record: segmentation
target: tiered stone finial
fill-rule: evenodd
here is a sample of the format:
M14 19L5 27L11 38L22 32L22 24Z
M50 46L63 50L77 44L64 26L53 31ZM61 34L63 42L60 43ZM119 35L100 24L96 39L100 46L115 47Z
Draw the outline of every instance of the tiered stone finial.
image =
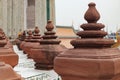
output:
M32 34L33 34L31 30L29 30L27 34L29 35L27 36L31 38Z
M39 40L40 42L41 38L41 35L39 33L40 31L38 27L35 27L33 35L28 41L28 43L27 41L24 45L24 49L23 49L26 54L27 52L28 56L27 54L28 58L32 58L31 54L32 54L33 51L30 50L36 47L40 46Z
M40 46L35 49L31 49L33 50L31 51L35 53L32 55L32 57L35 62L35 68L38 69L43 69L48 70L49 69L53 69L54 62L54 58L60 53L66 49L65 46L61 45L58 44L61 42L58 38L57 40L57 36L55 35L56 33L52 30L54 29L54 25L53 25L52 21L48 21L47 25L46 26L47 31L43 34L46 34L41 37L44 38L40 40Z
M34 32L35 34L33 35L39 34L40 30L39 31L38 27L35 27Z
M88 23L95 23L100 19L100 15L96 9L96 7L95 9L96 4L92 2L93 3L88 4L89 8L86 12L84 17L85 19L85 21L86 19Z
M18 55L14 52L13 47L9 40L6 36L3 30L0 28L0 61L2 61L12 66L13 67L15 67L18 63Z
M103 37L107 35L107 32L105 32L102 30L101 29L105 27L104 24L99 23L95 23L100 19L100 16L98 12L95 7L96 4L94 3L90 3L89 6L89 8L86 12L84 16L85 20L89 23L82 24L80 27L85 31L80 31L76 34L82 38L79 40L75 40L71 41L71 43L74 47L75 48L81 48L86 47L87 49L87 47L91 48L95 47L94 48L100 47L98 48L108 47L112 47L110 46L114 44L114 41L113 40L103 39Z
M19 40L23 41L24 41L24 40L26 37L26 33L27 32L23 31L21 37L21 39Z
M5 34L1 28L0 29L0 40L2 40L6 38L5 35Z
M17 39L15 39L16 46L17 45L19 50L23 50L20 48L21 43L26 39L26 32L24 30L21 34L20 32Z
M40 41L40 44L59 44L61 41L57 39L56 40L57 36L55 34L57 33L53 31L54 27L53 23L51 23L53 22L49 20L46 26L47 31L43 34L45 34L42 38L44 39Z
M30 41L32 38L33 33L32 30L29 30L27 33L28 35L25 40L26 41Z
M38 27L35 27L33 37L31 38L36 39L41 39L41 35L40 34L39 35L40 31ZM37 42L38 42L38 41L37 40Z
M47 31L52 31L54 29L54 25L53 25L52 21L49 20L46 26Z
M91 3L87 6L89 6L89 8L85 14L85 21L86 19L88 23L82 24L81 27L84 30L77 33L77 35L81 37L71 41L71 43L74 47L73 49L69 49L65 51L61 54L60 54L55 58L54 63L54 69L60 76L61 74L62 80L120 80L120 50L116 48L111 48L111 44L112 46L114 44L114 40L108 39L103 38L103 37L108 34L100 29L104 28L104 25L100 23L97 23L98 19L99 21L100 16L95 7L95 3Z
M23 51L24 49L25 42L30 42L32 38L33 34L32 30L28 30L27 33L27 35L25 39L24 38L24 42L23 40L21 44L20 43L20 47Z
M0 29L0 47L4 47L7 43L6 39L5 34L1 28Z

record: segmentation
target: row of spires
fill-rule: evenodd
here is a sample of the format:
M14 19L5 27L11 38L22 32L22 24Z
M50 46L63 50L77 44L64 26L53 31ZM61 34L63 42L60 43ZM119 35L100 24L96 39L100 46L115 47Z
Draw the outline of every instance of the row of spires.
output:
M62 80L119 80L120 78L120 55L120 50L115 48L111 48L111 44L112 46L114 44L114 40L109 39L105 39L104 36L108 34L100 29L106 27L102 24L96 22L100 19L100 15L98 12L95 7L96 5L95 3L91 3L87 5L89 6L89 7L84 16L85 20L89 23L82 24L80 27L84 30L82 31L80 31L76 34L81 38L78 38L74 40L71 41L71 43L74 47L75 48L64 50L62 48L62 54L61 51L57 52L58 51L60 47L59 47L53 44L58 44L61 42L58 40L56 40L57 36L56 37L54 30L53 32L54 27L51 21L48 21L48 23L46 27L47 30L42 37L42 39L38 42L40 42L40 46L37 47L39 48L34 47L35 49L31 48L32 52L36 51L37 52L32 54L36 55L32 58L34 59L36 63L35 66L40 67L49 67L55 70L62 78ZM30 36L30 40L33 41L33 36L32 37ZM28 32L29 36L30 35L32 35L32 32ZM38 35L39 30L36 30L36 31ZM3 39L3 35L2 37L1 39ZM34 35L35 37L36 35L36 34ZM27 42L27 37L26 40ZM1 34L0 36L1 38Z

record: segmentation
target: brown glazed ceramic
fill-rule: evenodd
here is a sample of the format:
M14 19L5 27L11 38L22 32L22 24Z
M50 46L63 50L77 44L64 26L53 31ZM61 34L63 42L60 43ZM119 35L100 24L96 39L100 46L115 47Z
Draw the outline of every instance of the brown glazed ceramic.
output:
M23 80L20 75L19 75L14 71L10 65L3 63L5 62L0 62L0 80Z
M13 67L17 65L18 63L18 55L14 52L13 47L12 45L6 37L3 31L2 30L1 28L0 30L0 61L2 61L6 63L11 65Z
M95 8L95 3L90 3L89 6L89 8L85 14L85 19L86 19L88 23L82 24L81 27L84 30L79 32L76 34L82 38L75 39L77 40L72 40L71 43L74 47L74 48L69 49L62 53L57 56L54 61L54 69L62 78L62 80L120 80L120 50L116 48L111 48L111 44L112 46L114 43L114 41L110 39L107 39L103 38L107 33L101 30L103 27L104 29L104 25L100 23L97 23L97 20L99 20L100 16L98 12Z
M47 31L44 33L45 35L41 37L44 38L40 40L40 46L35 46L35 47L31 49L32 54L33 52L32 57L36 63L35 64L35 68L38 69L47 69L45 70L49 69L53 69L53 62L55 57L60 53L66 49L63 45L59 45L60 41L61 42L58 38L57 40L57 36L55 35L56 33L52 30L54 29L54 25L53 25L52 21L48 21L48 23L46 27Z

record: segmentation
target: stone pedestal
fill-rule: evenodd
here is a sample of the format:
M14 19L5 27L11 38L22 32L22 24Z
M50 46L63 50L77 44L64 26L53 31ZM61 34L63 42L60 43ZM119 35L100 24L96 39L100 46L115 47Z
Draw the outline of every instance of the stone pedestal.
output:
M11 65L13 67L17 65L18 63L18 55L14 52L12 44L11 45L8 39L7 39L3 31L2 30L1 28L0 31L0 61L2 61L6 63Z
M54 62L53 64L53 62L55 57L60 53L66 49L63 45L59 45L59 44L61 41L55 38L57 38L57 36L56 36L54 31L52 31L54 28L54 24L53 26L52 21L48 21L48 23L46 27L47 31L44 33L45 35L41 37L44 38L40 40L40 46L36 47L34 47L34 50L32 47L31 52L34 52L32 55L33 60L35 61L35 65L36 69L47 69L45 70L49 69L53 69Z
M5 62L0 62L0 80L23 80L20 75L19 75L14 71L10 65L3 63Z
M98 12L95 7L95 3L90 3L89 6L89 8L85 14L84 18L85 18L88 23L82 24L81 27L84 30L79 32L76 34L82 38L75 39L77 40L72 40L71 43L74 47L74 48L66 50L66 51L60 54L55 58L54 63L54 69L62 78L62 80L120 80L120 50L116 48L111 48L111 44L112 46L114 43L114 41L110 39L107 39L103 38L107 33L101 30L103 27L104 29L104 25L100 23L97 23L98 19L99 21L100 16Z

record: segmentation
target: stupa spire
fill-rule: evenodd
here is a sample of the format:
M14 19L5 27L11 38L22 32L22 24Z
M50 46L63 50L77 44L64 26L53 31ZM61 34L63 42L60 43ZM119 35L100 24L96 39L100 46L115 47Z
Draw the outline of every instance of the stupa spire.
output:
M95 5L95 3L91 3L89 4L89 8L87 11L85 15L85 19L86 19L88 23L82 24L81 27L83 30L84 31L79 31L77 34L81 37L71 41L71 44L75 47L70 49L69 49L63 52L56 57L54 61L54 70L61 76L62 80L120 80L120 59L120 50L116 48L110 48L112 47L110 46L114 44L114 40L108 39L103 38L107 33L101 30L103 27L104 29L104 25L100 23L97 23L100 17L98 12L96 12Z
M84 31L80 31L76 34L82 38L78 40L72 40L71 43L74 47L75 48L87 48L87 47L91 48L95 47L94 48L111 47L114 43L114 41L112 40L104 39L103 36L104 38L107 34L108 33L102 30L101 29L105 27L104 24L100 23L98 23L96 22L100 19L100 15L99 13L95 7L96 4L92 2L88 4L89 7L84 16L85 20L89 23L85 23L80 26L83 30Z
M5 34L1 28L0 29L0 47L4 47L7 43L6 37Z
M40 44L60 44L61 41L58 39L56 38L59 36L54 35L57 33L53 31L54 27L53 23L51 23L53 22L49 20L47 23L46 27L47 31L43 34L46 34L41 37L44 39L40 41Z

